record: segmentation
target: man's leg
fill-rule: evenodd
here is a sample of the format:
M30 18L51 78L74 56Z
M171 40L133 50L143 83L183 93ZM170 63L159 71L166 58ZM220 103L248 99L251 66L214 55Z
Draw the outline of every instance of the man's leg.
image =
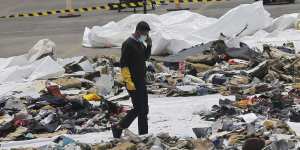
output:
M132 100L133 108L133 109L129 111L125 117L116 125L113 125L112 128L113 137L116 138L120 138L123 129L128 128L137 116L136 105L136 92L134 91L128 91L129 94Z
M137 108L136 103L137 100L136 97L137 99L136 95L136 91L128 91L129 94L131 98L133 106L133 110L132 108L123 119L119 122L119 126L124 129L127 128L128 128L138 115L136 109L137 111L136 106Z
M142 113L138 115L138 126L139 134L141 135L148 134L148 121L147 114L142 114Z
M138 118L138 125L139 133L140 135L147 134L148 134L148 118L147 116L149 111L148 102L148 97L146 87L145 87L144 91L143 91L139 93L136 93L139 95L137 96L139 101L138 104L137 112Z
M133 107L133 109L129 111L125 117L121 119L120 123L119 121L119 126L123 129L124 129L128 128L135 119L137 117L137 113L135 109Z

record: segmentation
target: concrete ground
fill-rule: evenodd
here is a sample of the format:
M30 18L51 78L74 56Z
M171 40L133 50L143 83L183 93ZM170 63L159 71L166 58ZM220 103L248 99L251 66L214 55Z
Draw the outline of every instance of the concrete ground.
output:
M125 12L119 13L116 11L97 11L93 12L85 13L80 17L76 18L61 19L56 16L38 17L22 18L0 19L0 57L7 57L26 53L39 39L48 38L54 41L57 45L57 54L61 57L68 57L78 55L88 55L90 56L106 54L119 54L119 49L82 48L81 44L83 33L85 27L91 27L95 25L103 25L110 21L117 21L133 13L131 12ZM0 0L0 16L14 14L24 12L42 11L54 9L60 9L65 7L65 2L61 0ZM197 12L210 17L219 17L232 8L244 3L252 3L252 0L233 0L228 2L217 2L206 4L191 5L190 7L193 12ZM296 4L280 5L265 6L267 10L271 13L272 17L277 17L283 14L290 13L300 12L300 1L298 0ZM112 2L107 0L73 0L73 7L85 7L104 4L105 3ZM174 7L174 5L170 5L166 6L163 6L154 11L150 11L150 13L160 14L167 13L166 8ZM142 13L141 11L137 13Z

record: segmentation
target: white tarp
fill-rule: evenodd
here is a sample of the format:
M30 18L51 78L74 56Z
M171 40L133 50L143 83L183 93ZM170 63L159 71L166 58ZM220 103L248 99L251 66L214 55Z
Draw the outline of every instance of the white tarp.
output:
M293 28L295 25L296 20L297 22L298 13L295 13L291 14L286 14L279 17L273 20L273 21L272 25L267 28L266 31L271 32L275 31L276 30L285 30L291 28Z
M270 13L267 12L263 7L263 6L262 2L255 2L257 3L249 4L243 4L237 7L232 9L225 14L221 17L219 19L217 22L207 27L202 29L198 32L195 34L205 37L209 38L212 40L218 39L218 38L221 32L222 33L227 36L232 37L236 36L238 34L246 27L246 28L242 33L240 36L248 35L252 35L253 34L257 31L261 29L263 29L271 25L273 19L270 17Z
M296 50L296 52L298 52L300 48L300 31L293 29L287 29L287 30L280 31L282 30L276 30L270 33L267 32L263 30L258 31L258 32L251 36L242 37L240 40L242 42L246 43L251 47L256 47L262 50L263 44L268 44L280 46L281 45L288 42L293 42Z
M54 51L56 46L54 42L48 39L43 39L39 41L29 50L28 54L27 52L28 61L31 62L36 61L38 58L45 54L54 54Z
M256 47L260 48L263 42L279 45L285 42L295 42L296 48L300 48L300 35L298 31L291 29L293 28L298 15L297 13L291 14L287 14L275 19L271 18L269 13L265 10L261 1L250 4L243 4L229 11L221 17L219 19L206 17L199 14L188 11L180 11L167 13L162 15L148 14L135 14L127 17L118 22L111 22L103 26L94 26L92 29L86 28L84 33L82 45L86 47L110 47L115 46L120 47L123 41L130 36L130 34L134 32L136 24L140 21L145 21L149 23L152 30L150 33L153 41L152 55L172 54L176 53L185 48L188 48L197 44L205 43L210 41L219 39L220 33L233 38L237 43L240 41L247 43L252 47ZM247 25L247 27L237 39L235 36L241 32Z
M52 78L60 76L65 72L64 68L51 57L47 56L43 58L40 58L42 55L51 53L51 56L54 52L55 46L54 42L47 39L42 39L34 45L28 53L23 55L15 56L7 58L0 58L0 81L2 84L8 82L17 82L32 81L38 79L45 79Z
M60 76L65 72L64 68L54 61L51 57L48 56L40 60L36 61L31 64L24 66L13 66L6 68L0 70L0 81L1 83L6 82L15 82L32 81L38 79L45 79L52 78Z
M65 71L63 67L59 65L56 61L55 61L50 57L48 56L38 61L31 65L34 69L34 70L28 78L29 81L31 81L39 79L46 79L58 77L64 74Z
M147 14L137 14L131 15L125 18L118 22L111 22L103 26L95 26L90 29L86 28L84 33L82 45L86 47L102 47L121 46L122 42L132 34L135 30L136 24L141 21L146 21L150 26L151 30L150 34L153 40L153 45L152 54L175 53L184 48L190 47L195 44L198 44L201 39L192 37L190 34L195 32L204 27L213 23L218 20L214 18L209 18L193 12L187 11L180 11L178 12L171 12L163 15Z
M268 12L263 7L262 2L256 2L252 4L243 4L231 10L218 19L206 17L199 14L188 11L180 11L167 13L162 15L148 14L135 14L127 17L118 22L111 22L103 26L94 26L92 29L86 28L84 33L82 45L86 47L109 47L116 46L120 47L123 41L130 36L130 34L134 32L136 24L140 21L145 21L149 23L152 30L150 33L153 40L153 44L152 55L158 55L167 53L172 54L178 52L184 48L188 48L194 45L211 41L219 38L220 33L223 33L227 36L233 37L238 34L247 26L240 36L250 38L254 35L259 36L257 35L263 31L268 31L267 34L263 34L262 38L270 32L279 31L283 31L292 27L296 19L297 14L288 14L273 20Z

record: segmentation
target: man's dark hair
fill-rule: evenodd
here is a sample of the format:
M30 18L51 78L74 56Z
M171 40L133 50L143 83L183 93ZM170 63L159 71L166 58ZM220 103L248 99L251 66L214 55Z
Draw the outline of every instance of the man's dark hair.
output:
M142 31L140 32L150 31L150 27L149 24L144 21L142 21L138 23L136 27L136 31Z

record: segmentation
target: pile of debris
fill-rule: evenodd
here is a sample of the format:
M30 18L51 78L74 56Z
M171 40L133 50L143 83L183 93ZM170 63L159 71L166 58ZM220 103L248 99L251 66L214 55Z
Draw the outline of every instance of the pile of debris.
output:
M150 135L138 136L134 134L129 130L125 130L125 136L120 139L115 139L111 141L97 144L86 144L78 142L66 136L60 136L47 145L36 148L15 148L15 150L37 150L60 149L64 149L71 150L75 149L90 150L96 149L97 150L105 150L109 149L114 150L161 150L167 149L171 150L188 149L195 149L199 150L202 149L204 150L213 148L213 144L211 141L203 139L184 138L174 137L176 136L171 136L167 133L161 133L156 136Z
M89 60L87 57L78 57L63 59L57 59L54 52L55 44L49 40L45 39L40 41L32 48L28 54L2 59L0 76L3 81L1 85L0 114L0 141L22 140L43 137L50 137L62 134L81 134L91 132L100 132L110 129L111 125L116 122L129 110L129 106L122 106L112 101L119 98L128 98L126 91L121 83L114 80L113 75L114 75L112 66L117 62L114 58L104 57ZM26 70L26 73L20 72Z
M189 137L179 137L171 136L167 133L162 133L155 135L148 135L138 136L134 134L129 130L125 128L124 135L121 139L115 139L110 141L97 144L86 144L80 143L68 137L62 136L57 138L49 145L36 148L40 150L49 149L99 149L128 150L164 150L205 149L230 149L235 150L239 149L248 150L258 150L262 149L271 150L280 150L295 149L299 147L300 140L299 133L299 125L294 125L300 122L300 106L295 106L295 102L299 99L300 90L292 90L287 93L281 92L285 90L283 86L279 86L273 90L260 95L237 95L235 101L227 99L219 99L219 105L214 105L210 111L200 110L194 114L202 116L202 120L213 121L215 122L212 126L206 127L192 128L197 138L197 139Z
M197 46L167 57L158 59L164 63L154 62L153 61L154 67L148 67L149 71L147 79L152 81L152 83L149 87L149 92L156 94L165 94L169 96L205 95L215 93L221 93L224 95L247 94L257 94L272 90L276 87L277 82L283 82L286 84L290 84L295 81L298 74L297 71L300 66L299 57L296 55L291 42L282 46L278 46L264 45L263 53L249 48L246 44L242 43L240 48L233 48L227 47L223 40L218 40L207 44ZM152 69L155 73L151 74Z
M61 97L47 93L36 99L30 97L22 98L8 97L5 99L3 98L1 102L1 119L0 129L1 133L0 136L2 141L31 139L44 136L39 134L48 133L54 133L52 136L59 134L79 134L91 132L100 132L109 129L112 122L117 121L121 114L127 111L121 106L106 100L101 101L100 105L96 106L93 105L88 102L89 98L87 99L78 97L72 98ZM92 95L95 98L92 100L97 100L99 97ZM90 96L90 94L83 97ZM49 134L50 138L51 134Z
M228 47L223 40L218 40L205 44L196 46L173 55L161 58L154 58L147 62L147 72L146 77L149 94L157 94L167 96L190 96L220 93L224 95L237 95L237 101L220 100L220 106L214 106L210 112L200 112L204 119L210 121L217 121L216 125L223 124L215 128L204 128L194 130L198 137L207 138L204 142L209 142L214 147L241 147L251 137L267 140L276 134L284 134L289 135L289 139L295 135L284 122L288 120L299 122L300 112L294 107L299 98L299 84L291 84L297 80L297 71L300 66L299 60L292 43L287 43L281 46L264 45L263 52L249 48L245 43L240 43L240 47ZM110 129L111 124L116 122L131 108L119 105L115 101L129 98L128 94L123 85L120 73L118 58L105 56L101 57L89 58L83 56L61 59L55 57L55 44L49 40L41 40L27 54L10 58L2 59L0 76L2 81L0 95L0 141L20 140L36 138L49 133L49 137L65 133L72 134L79 134L91 132L99 132ZM146 137L155 141L160 140L161 145L169 145L169 148L178 146L170 146L168 142L164 143L164 138L151 136ZM189 139L186 143L193 148L193 140ZM144 141L144 147L154 146ZM182 140L178 139L175 143Z
M264 45L263 52L256 51L251 49L241 42L241 48L228 48L224 41L218 40L206 45L200 45L174 55L159 60L163 62L153 61L154 67L148 67L150 74L152 69L152 78L146 78L150 81L149 91L153 93L166 94L166 96L180 96L203 95L211 93L220 93L224 95L236 95L236 101L225 99L219 99L219 105L214 105L210 111L204 110L200 110L194 114L202 116L203 120L215 122L211 127L205 127L193 128L194 133L198 139L173 137L157 135L153 143L160 143L149 146L143 149L241 149L247 150L272 149L295 149L299 147L299 130L292 125L300 122L300 116L299 97L300 92L298 84L293 84L297 79L297 73L296 71L299 67L299 59L295 53L292 42L280 46ZM130 140L132 149L142 149L140 145L148 144L149 139L144 142L134 142L134 140ZM118 141L119 144L112 146L118 148L127 144L129 140L125 141ZM157 71L158 67L162 71Z
M280 86L275 89L258 96L254 95L250 96L244 95L236 95L236 102L228 99L219 99L219 105L214 105L210 111L199 111L198 113L204 120L216 122L211 127L197 128L192 129L198 138L207 138L213 141L215 147L223 149L231 148L234 149L256 149L294 149L299 147L299 142L300 142L298 130L289 125L295 122L299 123L299 106L295 105L295 102L298 98L299 91L293 90L286 94L283 94L282 86ZM246 143L251 143L250 147L243 147Z

